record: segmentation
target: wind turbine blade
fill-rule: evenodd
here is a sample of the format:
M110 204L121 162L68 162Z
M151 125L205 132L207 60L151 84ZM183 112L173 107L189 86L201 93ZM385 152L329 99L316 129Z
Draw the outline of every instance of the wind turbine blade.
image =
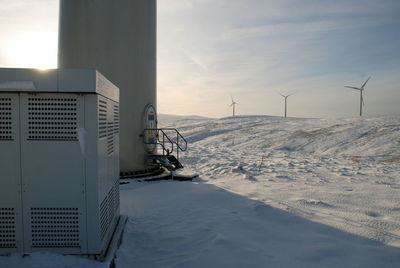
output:
M230 95L232 103L234 103L234 101L232 95L233 94Z
M362 101L362 105L365 106L364 100L362 95L361 99Z
M344 87L358 90L362 90L360 88L349 86L344 86Z
M364 87L370 79L372 77L370 76L361 87L362 90Z

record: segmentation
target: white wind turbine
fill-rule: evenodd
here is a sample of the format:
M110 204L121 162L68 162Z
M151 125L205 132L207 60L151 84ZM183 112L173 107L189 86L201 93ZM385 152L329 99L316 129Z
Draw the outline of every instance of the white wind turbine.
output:
M280 93L279 94L284 98L285 104L284 116L286 119L287 115L287 98L292 95L295 93L293 93L288 95L284 95Z
M364 84L359 88L350 86L346 86L344 87L355 89L360 91L360 116L362 116L362 106L366 105L364 104L363 95L364 88L368 81L370 80L371 76L364 82Z
M233 111L233 118L235 115L235 105L239 104L238 103L234 101L232 95L231 96L232 103L228 106L231 107L232 107Z

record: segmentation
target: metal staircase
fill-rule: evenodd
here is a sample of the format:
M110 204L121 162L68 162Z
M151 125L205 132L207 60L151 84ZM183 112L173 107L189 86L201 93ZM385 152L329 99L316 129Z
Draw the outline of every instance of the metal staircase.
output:
M152 145L156 146L154 151L158 151L157 147L161 148L162 154L149 154L148 159L153 162L153 164L162 166L168 170L172 171L183 168L183 166L179 160L179 152L187 151L187 142L185 138L181 135L177 129L173 128L151 128L147 129L144 129L142 135L144 144Z

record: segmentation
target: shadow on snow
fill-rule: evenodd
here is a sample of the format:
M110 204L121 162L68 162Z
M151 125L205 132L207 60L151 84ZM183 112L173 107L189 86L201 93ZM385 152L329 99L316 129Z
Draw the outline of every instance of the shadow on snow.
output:
M133 183L121 187L121 213L130 216L125 232L123 243L117 254L117 267L287 267L398 267L400 263L400 249L395 248L318 223L313 222L290 213L227 191L212 185L201 182L187 183L177 182Z

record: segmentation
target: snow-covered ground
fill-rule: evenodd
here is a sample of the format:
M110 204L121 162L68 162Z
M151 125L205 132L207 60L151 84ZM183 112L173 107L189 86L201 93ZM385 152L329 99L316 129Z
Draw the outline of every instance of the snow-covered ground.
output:
M179 129L184 133L190 143L190 150L182 161L188 166L200 173L202 179L224 189L290 212L306 218L393 246L400 246L400 118L359 118L335 120L315 119L285 119L257 116L249 116L200 122L195 125L180 125Z
M122 200L124 214L132 215L126 235L133 244L124 243L118 254L117 264L124 266L129 263L142 267L375 267L400 267L400 118L360 118L329 120L321 119L287 119L263 116L248 116L243 117L190 121L159 118L162 126L178 128L187 139L190 145L187 153L181 156L187 173L198 172L201 178L193 183L164 182L158 183L132 183L122 187Z
M187 173L197 173L201 176L193 182L143 182L133 181L121 186L121 213L129 216L122 244L117 252L116 267L400 267L400 118L385 117L340 119L283 119L278 117L256 116L243 116L234 118L212 119L200 118L160 117L160 125L178 128L189 142L189 150L180 157ZM17 255L0 258L0 267L104 267L104 264L78 257L62 256L46 253L36 253L22 259Z

